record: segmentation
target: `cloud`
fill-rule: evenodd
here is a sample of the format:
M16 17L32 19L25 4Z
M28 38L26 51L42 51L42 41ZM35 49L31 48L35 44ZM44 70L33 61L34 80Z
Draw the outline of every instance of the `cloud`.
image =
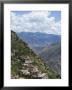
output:
M31 13L25 14L25 13L21 15L16 15L15 13L11 12L11 30L12 30L16 32L40 32L52 34L60 34L61 32L61 25L59 20L58 23L55 19L55 17L50 17L51 12L45 11L32 11Z

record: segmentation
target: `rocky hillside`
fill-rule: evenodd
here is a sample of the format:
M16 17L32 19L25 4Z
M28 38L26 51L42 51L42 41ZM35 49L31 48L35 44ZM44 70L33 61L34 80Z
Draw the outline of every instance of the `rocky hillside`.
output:
M46 65L41 58L32 51L25 42L24 42L18 37L17 36L15 32L11 31L11 78L14 79L21 79L19 78L28 79L46 79L51 78L55 79L56 78L60 78L58 74L53 70L47 66Z

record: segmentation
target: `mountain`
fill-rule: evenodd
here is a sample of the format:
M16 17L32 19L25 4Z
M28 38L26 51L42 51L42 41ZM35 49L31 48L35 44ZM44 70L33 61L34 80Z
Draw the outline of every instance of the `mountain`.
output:
M38 53L42 52L43 48L45 47L49 47L51 44L58 43L61 41L61 36L59 35L49 34L37 32L33 33L35 32L19 32L21 33L17 33L18 37L20 38L27 43L32 50L37 54L40 54Z
M60 35L49 34L37 32L33 33L34 32L21 32L16 34L18 34L18 35L22 40L27 42L30 46L44 46L48 44L48 45L52 43L56 43L60 42L61 38Z
M59 73L57 74L61 74L61 43L56 43L52 45L48 48L44 48L42 52L39 54L41 58L45 61L45 63L56 71Z
M53 70L47 65L46 65L42 59L32 51L33 50L29 48L28 44L19 38L15 32L11 31L11 78L14 79L21 79L19 78L28 79L46 79L50 78L51 79L55 79L60 78L60 76L57 72Z
M18 37L20 38L27 43L30 48L38 55L42 58L45 63L53 69L59 74L61 74L61 36L59 35L48 34L44 33L36 32L35 33L31 32L20 32L22 33L17 33Z

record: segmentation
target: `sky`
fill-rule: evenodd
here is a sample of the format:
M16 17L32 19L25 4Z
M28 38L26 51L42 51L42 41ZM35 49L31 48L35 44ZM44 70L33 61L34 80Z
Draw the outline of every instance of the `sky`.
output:
M11 30L15 31L16 32L38 32L51 34L55 34L60 35L61 33L61 11L11 11L11 23L10 27L11 25Z

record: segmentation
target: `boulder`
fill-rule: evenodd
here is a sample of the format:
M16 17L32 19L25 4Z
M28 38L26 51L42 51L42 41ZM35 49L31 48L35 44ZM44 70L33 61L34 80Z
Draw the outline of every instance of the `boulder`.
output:
M25 75L30 75L30 72L27 70L21 70L21 72Z

